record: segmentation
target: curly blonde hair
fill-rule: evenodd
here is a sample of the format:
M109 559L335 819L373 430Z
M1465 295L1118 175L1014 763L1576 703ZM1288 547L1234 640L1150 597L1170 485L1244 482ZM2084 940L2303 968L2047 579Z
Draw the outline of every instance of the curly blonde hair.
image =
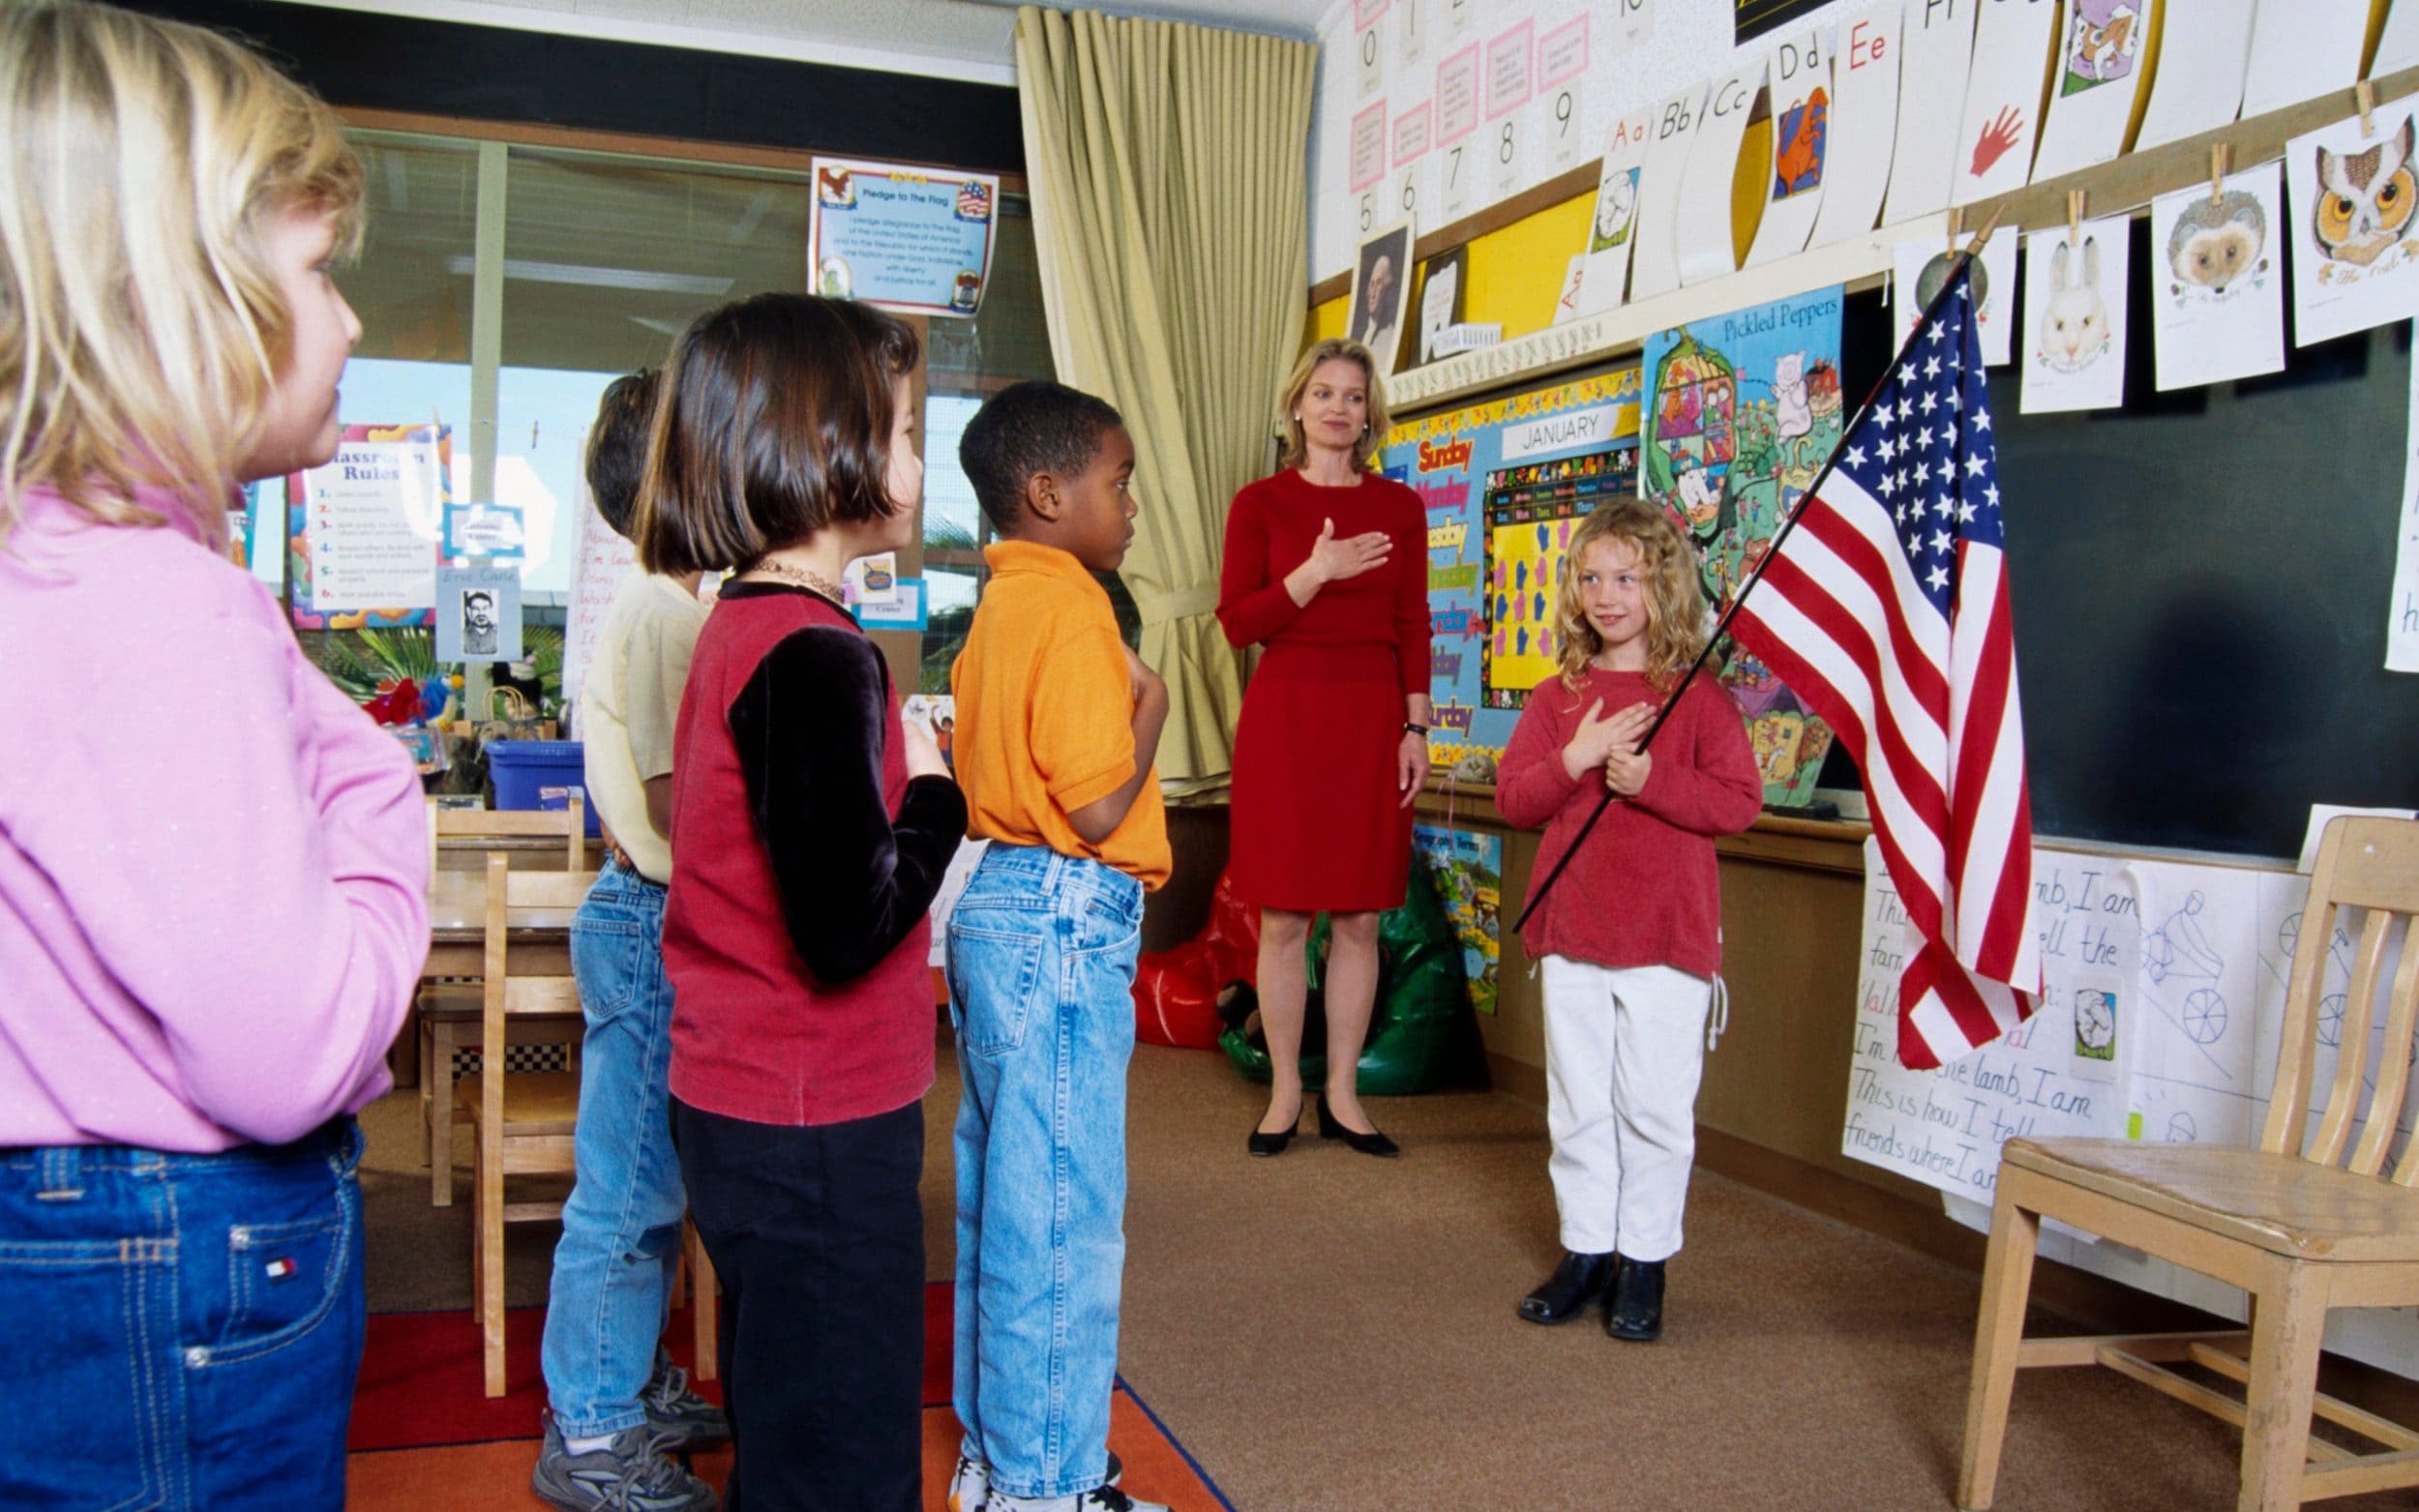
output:
M1701 586L1699 562L1667 511L1634 495L1608 500L1589 515L1573 534L1556 575L1555 627L1563 685L1576 695L1594 658L1605 649L1600 636L1586 615L1578 587L1583 555L1598 541L1616 540L1631 544L1644 567L1647 580L1647 680L1657 692L1669 694L1703 651L1707 637L1707 607Z
M133 503L137 486L162 486L174 492L206 541L224 543L227 494L253 447L292 343L292 318L267 252L267 233L291 210L321 211L335 220L339 253L357 249L364 171L332 109L251 51L211 31L90 3L0 4L0 537L15 525L21 489L48 486L97 521L117 525L161 524L159 516Z
M1367 429L1355 444L1355 464L1361 471L1372 469L1390 425L1382 380L1378 375L1374 356L1364 344L1338 337L1318 341L1303 352L1280 395L1276 417L1285 441L1279 460L1280 468L1298 468L1309 460L1304 429L1294 414L1320 365L1340 358L1359 364L1365 377Z

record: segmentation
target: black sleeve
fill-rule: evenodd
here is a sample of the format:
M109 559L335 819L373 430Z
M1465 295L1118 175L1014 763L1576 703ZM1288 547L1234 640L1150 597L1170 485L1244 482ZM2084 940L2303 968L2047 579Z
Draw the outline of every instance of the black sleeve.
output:
M967 809L957 786L945 776L911 779L895 825L882 793L882 753L890 734L887 667L870 639L850 630L817 627L791 634L764 657L728 712L758 834L768 851L789 933L805 966L821 982L837 985L859 977L882 961L928 912L950 860L967 830Z

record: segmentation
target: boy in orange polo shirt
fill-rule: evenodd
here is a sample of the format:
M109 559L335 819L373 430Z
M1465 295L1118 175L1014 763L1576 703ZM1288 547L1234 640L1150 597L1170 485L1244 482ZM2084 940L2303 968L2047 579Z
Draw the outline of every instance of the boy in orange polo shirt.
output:
M954 670L956 773L970 809L970 833L992 842L948 921L947 968L963 1088L954 1136L958 1215L953 1402L966 1433L948 1504L957 1512L1167 1512L1119 1490L1107 1446L1123 1258L1125 1077L1134 1040L1133 984L1144 892L1166 881L1171 859L1153 757L1169 703L1165 685L1123 645L1108 597L1091 575L1116 570L1132 539L1134 446L1117 412L1102 400L1052 382L1023 382L992 398L963 432L960 460L1000 538L984 549L992 576Z

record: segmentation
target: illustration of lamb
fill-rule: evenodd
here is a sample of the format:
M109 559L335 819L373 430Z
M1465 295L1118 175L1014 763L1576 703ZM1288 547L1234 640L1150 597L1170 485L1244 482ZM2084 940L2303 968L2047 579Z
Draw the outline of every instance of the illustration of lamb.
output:
M2081 280L2075 279L2074 249L2063 240L2056 245L2051 261L2052 291L2042 313L2038 334L2039 360L2056 371L2070 373L2085 370L2110 349L2112 339L2109 313L2099 287L2101 265L2096 237L2086 237L2081 248Z

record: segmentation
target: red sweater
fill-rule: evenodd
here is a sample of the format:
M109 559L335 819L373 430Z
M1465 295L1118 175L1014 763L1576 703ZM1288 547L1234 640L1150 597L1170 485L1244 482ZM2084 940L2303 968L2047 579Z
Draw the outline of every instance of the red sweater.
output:
M1406 695L1428 691L1431 671L1425 513L1418 495L1405 486L1370 473L1351 488L1314 485L1290 468L1243 487L1233 501L1227 525L1217 615L1231 643L1239 648L1266 641L1270 668L1306 653L1333 664L1333 653L1392 652L1396 684ZM1394 548L1384 566L1323 587L1307 606L1296 606L1282 579L1308 558L1326 520L1332 519L1337 539L1378 530L1394 537Z
M933 1081L935 1032L927 911L967 821L955 785L938 776L908 780L899 731L899 702L880 654L840 606L801 589L743 581L727 585L699 638L676 729L671 878L662 949L674 992L670 1085L689 1106L735 1119L790 1126L829 1124L885 1113L918 1099Z
M1632 800L1615 799L1525 930L1523 939L1532 959L1552 953L1610 969L1663 964L1710 980L1720 968L1720 913L1714 837L1745 831L1761 810L1762 785L1740 710L1719 685L1701 675L1648 748L1654 759L1646 785ZM1497 804L1507 822L1545 831L1532 873L1532 886L1546 877L1605 792L1599 768L1574 781L1565 770L1562 754L1591 704L1600 697L1605 716L1638 701L1659 705L1661 700L1640 673L1590 670L1575 697L1557 675L1533 690L1498 769Z

